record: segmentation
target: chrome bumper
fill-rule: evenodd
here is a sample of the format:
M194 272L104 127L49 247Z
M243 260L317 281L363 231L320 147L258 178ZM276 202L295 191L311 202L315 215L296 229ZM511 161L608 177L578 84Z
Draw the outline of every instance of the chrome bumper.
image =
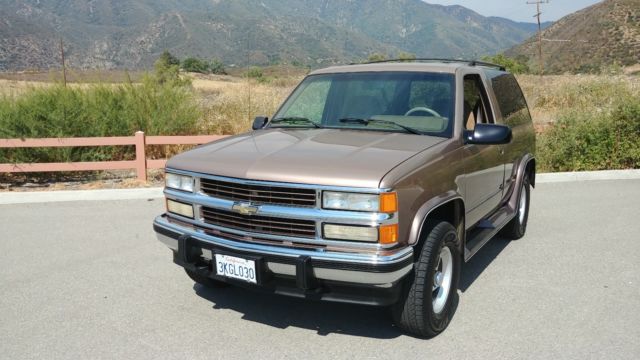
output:
M389 251L388 255L307 250L235 241L207 234L199 230L182 227L168 222L164 216L158 216L154 221L154 229L157 234L157 239L175 252L179 250L179 238L186 235L215 249L257 256L264 257L267 270L275 274L290 276L297 276L296 260L303 258L310 259L312 276L316 279L356 284L369 285L384 287L396 283L411 271L413 266L413 247L407 247L394 251ZM202 248L202 256L206 259L212 259L214 250Z

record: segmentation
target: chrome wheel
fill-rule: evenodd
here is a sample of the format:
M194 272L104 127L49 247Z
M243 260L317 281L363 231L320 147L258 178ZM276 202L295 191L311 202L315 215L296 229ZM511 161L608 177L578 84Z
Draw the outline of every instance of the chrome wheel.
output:
M433 277L432 300L432 304L434 313L439 314L444 309L450 292L453 270L453 257L449 247L443 246L440 252L435 269Z
M526 201L527 203L526 189L522 188L521 193L519 201L518 216L520 224L523 224L525 219L526 211Z

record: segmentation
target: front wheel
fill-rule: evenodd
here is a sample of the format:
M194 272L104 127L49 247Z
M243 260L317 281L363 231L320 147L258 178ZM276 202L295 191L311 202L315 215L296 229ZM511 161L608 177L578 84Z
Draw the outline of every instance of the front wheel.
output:
M418 260L414 265L414 272L406 279L403 295L399 301L393 306L392 311L396 325L404 331L418 337L431 338L445 330L452 318L456 308L457 293L461 264L461 257L458 250L458 238L456 230L451 224L441 221L428 221L425 225L426 238L422 238L423 244Z

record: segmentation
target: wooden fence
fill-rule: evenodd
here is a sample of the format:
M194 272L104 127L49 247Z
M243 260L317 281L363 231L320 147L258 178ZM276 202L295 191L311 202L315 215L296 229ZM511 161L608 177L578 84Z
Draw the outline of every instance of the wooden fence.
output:
M123 161L70 162L66 163L32 163L10 164L0 164L0 172L18 173L31 172L85 171L135 169L139 180L147 181L147 169L164 168L167 159L147 160L146 155L146 145L178 145L201 144L220 139L226 136L214 135L190 136L145 136L144 132L139 131L133 136L124 137L63 138L21 139L0 139L0 148L55 147L73 147L114 146L135 145L136 155L135 160Z

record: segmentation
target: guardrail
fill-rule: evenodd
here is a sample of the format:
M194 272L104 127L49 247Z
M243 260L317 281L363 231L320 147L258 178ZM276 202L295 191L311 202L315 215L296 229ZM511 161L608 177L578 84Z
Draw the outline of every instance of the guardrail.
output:
M124 137L63 138L19 139L0 139L0 148L54 147L79 147L120 146L131 145L135 146L136 160L119 161L74 162L56 163L34 163L0 164L0 172L18 173L33 172L87 171L135 169L139 180L147 181L147 169L156 169L165 167L166 159L154 159L150 160L146 158L146 145L185 145L202 144L226 137L219 135L185 136L145 136L144 132L139 131L134 136Z

